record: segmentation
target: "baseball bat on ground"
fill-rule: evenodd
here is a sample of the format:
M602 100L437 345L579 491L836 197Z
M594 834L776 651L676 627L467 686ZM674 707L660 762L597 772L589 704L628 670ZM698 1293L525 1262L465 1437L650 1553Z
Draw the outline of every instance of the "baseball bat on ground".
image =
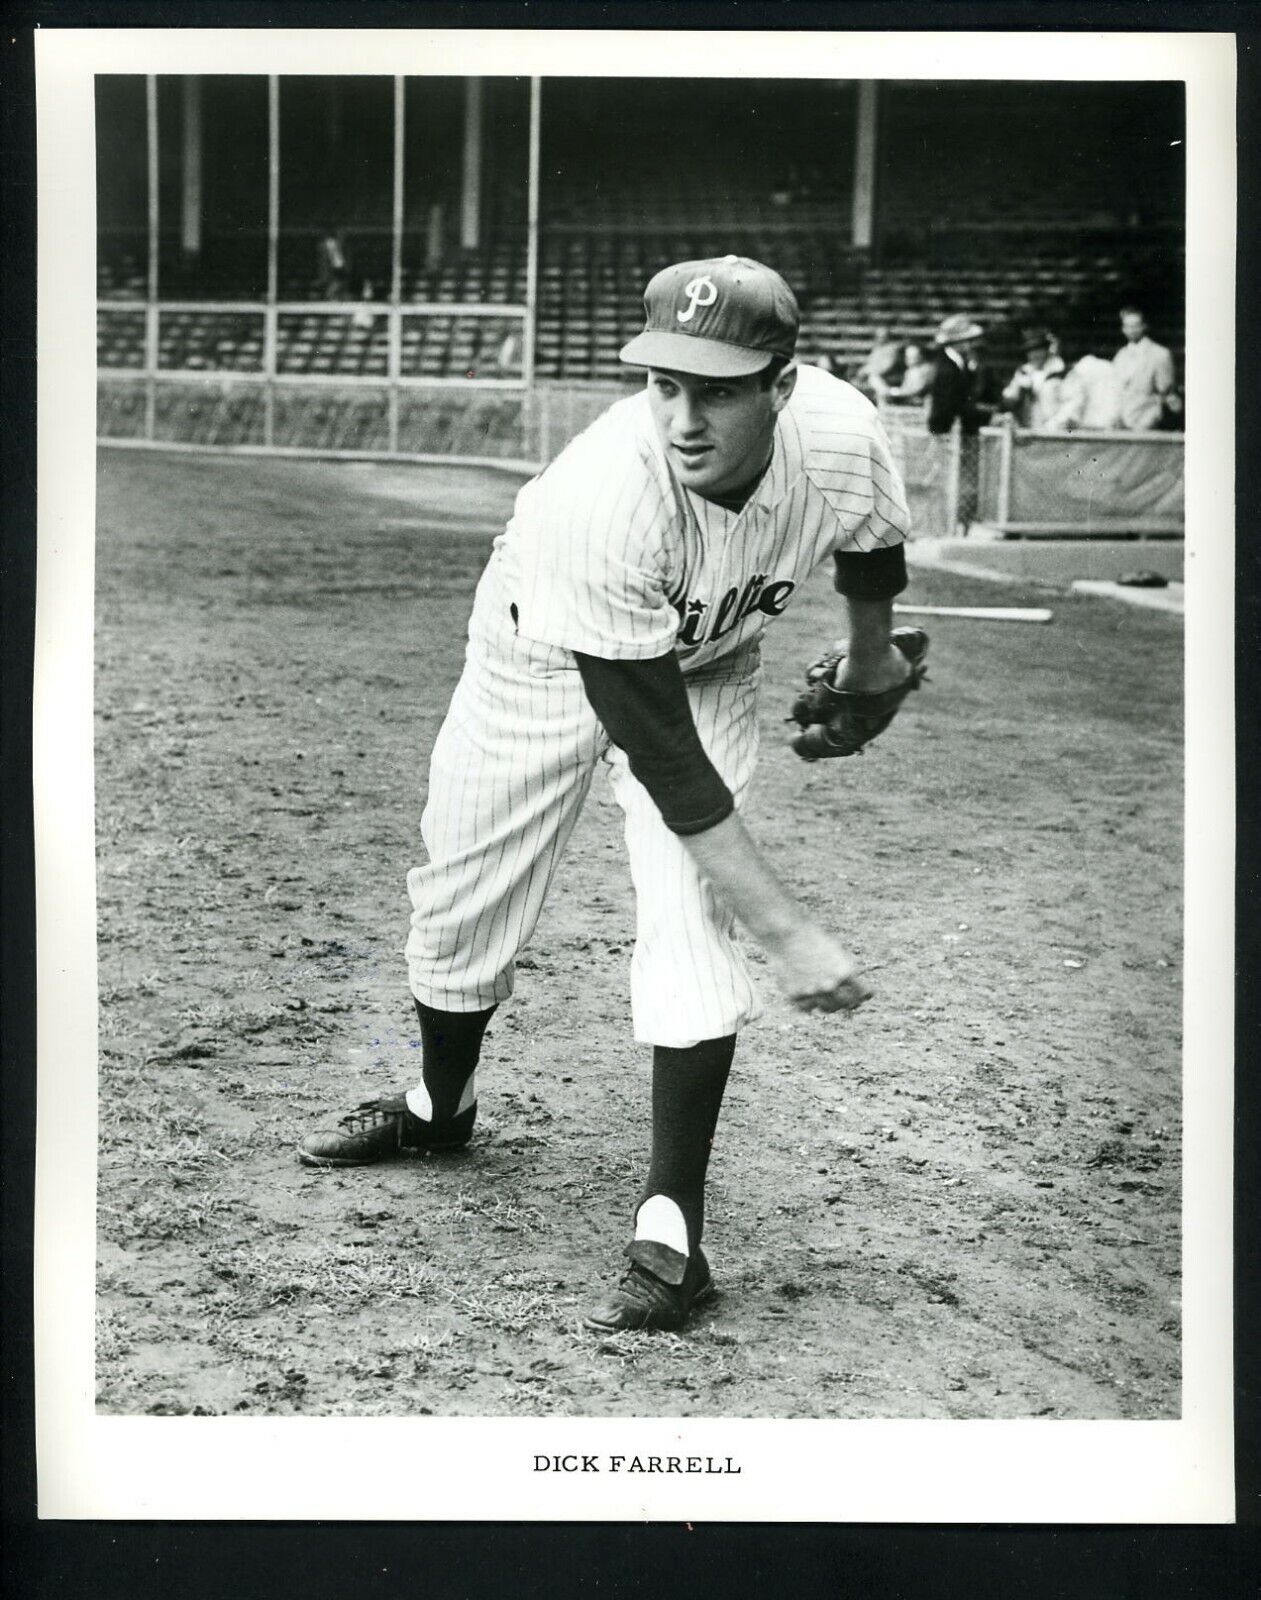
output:
M1052 610L1044 608L997 607L962 607L904 604L894 603L894 613L914 615L918 614L981 620L1033 623L1049 623L1053 616Z

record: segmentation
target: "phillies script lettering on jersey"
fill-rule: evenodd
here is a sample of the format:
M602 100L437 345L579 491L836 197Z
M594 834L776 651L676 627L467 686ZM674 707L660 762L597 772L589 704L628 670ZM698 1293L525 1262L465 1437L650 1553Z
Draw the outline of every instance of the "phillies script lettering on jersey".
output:
M680 623L675 648L681 653L699 648L702 643L716 643L755 610L776 617L783 612L796 586L791 580L768 582L768 574L758 573L749 578L743 588L731 586L715 606L699 598L676 602Z

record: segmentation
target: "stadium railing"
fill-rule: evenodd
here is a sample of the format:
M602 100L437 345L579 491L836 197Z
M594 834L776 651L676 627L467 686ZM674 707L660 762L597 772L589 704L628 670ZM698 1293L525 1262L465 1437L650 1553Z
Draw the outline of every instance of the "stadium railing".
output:
M1023 537L1079 535L1114 536L1118 534L1179 537L1184 533L1184 437L1181 433L1128 431L1051 433L1002 428L985 432L980 453L977 498L979 519L1004 533Z
M979 527L1010 537L1182 537L1184 530L1184 437L1181 433L1101 431L1050 434L995 426L968 440L956 430L946 435L930 435L921 420L885 417L893 452L906 486L913 527L920 536L953 537Z
M98 440L107 446L183 451L484 465L522 472L536 472L613 402L631 392L628 385L568 384L541 380L531 389L497 383L428 383L392 388L385 380L318 380L309 375L263 382L257 373L169 373L149 382L102 372L98 379Z
M319 381L308 374L263 385L257 373L167 373L150 384L102 373L98 382L98 435L103 445L227 453L484 465L528 474L539 469L611 404L633 391L629 385L538 381L532 389L501 385L431 384L392 390L385 380ZM886 416L893 453L905 482L914 530L919 536L950 537L978 526L1012 537L1182 537L1184 436L1170 433L1090 432L1055 434L990 427L973 439L928 433L921 420Z

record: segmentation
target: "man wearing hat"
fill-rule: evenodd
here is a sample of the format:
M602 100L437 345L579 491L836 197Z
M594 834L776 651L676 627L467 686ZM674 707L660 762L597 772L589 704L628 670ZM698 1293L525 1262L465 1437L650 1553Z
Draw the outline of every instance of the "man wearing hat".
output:
M1066 366L1055 347L1053 335L1046 328L1028 328L1022 334L1022 349L1026 358L1002 391L1001 408L1011 415L1020 428L1038 431L1048 430L1059 411L1061 388Z
M977 355L984 334L983 328L964 313L945 318L935 334L936 368L929 393L928 430L935 434L949 433L957 421L965 434L975 434L991 413L983 401L983 374Z
M979 463L979 430L993 412L984 399L985 376L977 355L985 330L964 313L945 318L935 335L936 361L928 398L927 425L930 435L949 435L957 423L961 434L957 505L954 512L959 530L965 533L975 518L978 493Z
M623 361L646 370L646 388L615 404L521 492L476 591L463 674L433 750L422 834L429 859L407 875L413 910L407 955L423 1050L421 1079L396 1097L370 1102L303 1142L300 1159L315 1167L349 1167L467 1144L476 1118L475 1066L493 1011L513 993L515 958L530 940L554 871L598 767L621 808L638 916L630 980L634 1037L652 1048L652 1143L620 1283L586 1315L593 1329L677 1328L713 1288L701 1242L706 1169L738 1031L760 1013L751 973L734 931L737 921L760 946L788 999L802 1011L852 1010L872 993L849 954L769 870L738 815L756 765L759 639L819 563L830 563L848 615L849 649L838 687L878 691L901 683L909 665L889 641L893 597L905 584L906 499L873 406L845 382L793 364L799 309L782 277L756 261L733 256L667 266L645 292L646 328L622 350ZM582 1014L582 976L575 972L574 1007Z

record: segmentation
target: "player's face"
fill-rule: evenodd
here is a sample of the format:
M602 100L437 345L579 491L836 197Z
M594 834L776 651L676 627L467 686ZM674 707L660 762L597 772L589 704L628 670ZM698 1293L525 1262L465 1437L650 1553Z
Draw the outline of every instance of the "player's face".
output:
M792 393L797 371L790 366L766 389L757 374L739 379L713 379L661 369L650 369L647 382L650 406L658 434L677 477L688 488L703 496L718 497L741 488L765 466L770 454L776 417Z

